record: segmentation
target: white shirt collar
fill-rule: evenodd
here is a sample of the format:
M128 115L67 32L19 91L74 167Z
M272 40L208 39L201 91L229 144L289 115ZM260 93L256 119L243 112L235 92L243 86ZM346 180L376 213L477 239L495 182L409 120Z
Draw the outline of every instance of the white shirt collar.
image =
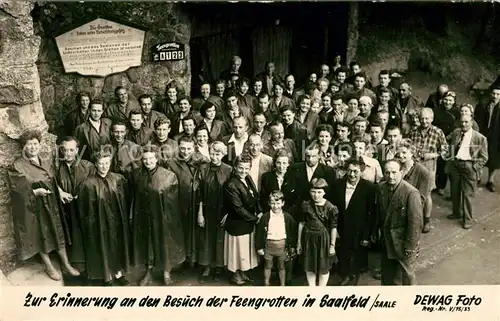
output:
M473 130L471 127L469 130L463 133L463 135L471 135L473 131Z
M358 180L358 183L357 183L354 185L350 184L352 183L346 182L346 189L355 189L356 187L359 182Z
M234 133L233 133L230 138L228 142L229 143L233 142L236 143L242 143L246 142L247 138L248 140L248 136L245 132L243 135L239 140L237 139L236 138Z
M372 167L374 163L373 160L375 160L371 157L364 155L361 156L361 157L363 161L364 162L366 167Z
M312 171L312 173L314 173L319 164L318 162L315 166L311 167L306 164L306 169L310 171Z
M271 210L270 212L271 216L283 216L283 211L282 211L278 213L276 213Z

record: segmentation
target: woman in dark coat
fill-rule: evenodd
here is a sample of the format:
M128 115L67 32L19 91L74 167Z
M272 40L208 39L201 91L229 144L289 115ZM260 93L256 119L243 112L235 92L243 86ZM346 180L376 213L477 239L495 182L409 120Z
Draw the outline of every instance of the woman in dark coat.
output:
M200 186L200 202L198 214L198 224L200 227L200 248L198 254L198 263L203 267L203 271L200 277L200 283L204 283L209 276L212 268L216 268L214 278L218 279L224 265L224 229L220 223L225 213L223 201L224 195L223 185L230 178L232 167L222 162L222 158L227 154L227 146L220 141L216 141L210 145L209 151L211 163L205 170Z
M125 285L129 283L122 274L129 269L129 212L130 208L127 181L125 177L120 174L109 172L112 160L112 154L107 150L94 154L96 173L90 176L82 183L78 193L78 211L81 216L82 233L85 251L87 277L91 280L104 281L104 286L119 285Z
M320 178L314 178L311 182L311 188L310 190L311 200L304 202L300 210L297 254L302 254L303 264L309 286L316 286L317 282L319 286L326 286L328 282L330 269L332 265L335 252L335 245L337 234L337 223L338 211L337 207L324 198L328 185L324 179Z
M14 235L20 259L24 261L40 253L47 275L54 280L60 280L61 276L50 260L49 253L56 250L60 257L63 268L73 276L77 276L81 273L70 265L65 246L70 243L67 225L62 212L60 198L69 196L58 187L55 178L52 157L40 155L41 134L36 131L27 131L21 136L20 141L23 147L23 154L15 160L9 171L14 229Z
M227 212L227 217L223 221L226 230L225 247L225 262L229 271L234 273L231 282L240 286L252 281L244 272L255 268L258 264L258 258L255 247L254 230L255 226L259 221L263 214L259 202L259 197L256 186L249 175L252 161L250 157L243 154L235 158L234 172L230 179L224 184L224 205Z
M223 137L227 135L227 126L225 122L217 118L222 118L222 113L220 113L216 110L216 106L210 102L206 102L201 106L200 113L203 118L203 120L199 126L204 125L207 127L209 134L210 141L214 141L222 139Z
M164 283L168 285L172 283L170 272L172 268L184 262L186 258L182 225L179 210L179 200L178 196L179 188L177 177L173 172L158 165L158 146L145 146L142 157L143 166L133 171L131 181L133 188L132 227L132 253L134 265L145 265L147 269L146 274L139 284L144 286L150 278L152 268L162 271Z

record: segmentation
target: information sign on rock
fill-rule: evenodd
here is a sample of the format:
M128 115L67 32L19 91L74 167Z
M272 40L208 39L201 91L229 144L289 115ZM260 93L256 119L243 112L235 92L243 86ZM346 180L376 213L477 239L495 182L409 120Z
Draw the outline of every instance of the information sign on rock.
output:
M99 18L56 37L55 39L63 64L66 73L70 73L75 72L84 76L99 76L104 77L111 74L125 71L131 67L135 67L140 66L145 35L145 31L125 25L101 18Z
M156 45L152 47L153 57L153 61L176 61L185 59L185 45L180 43L171 42L167 43L161 43Z

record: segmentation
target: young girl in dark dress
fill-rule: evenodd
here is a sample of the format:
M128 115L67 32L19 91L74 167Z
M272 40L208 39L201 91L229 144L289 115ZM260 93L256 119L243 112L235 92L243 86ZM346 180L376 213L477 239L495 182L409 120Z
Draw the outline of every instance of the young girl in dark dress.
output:
M328 184L323 178L314 178L311 182L310 194L311 200L305 201L300 208L297 253L302 254L303 264L309 286L326 286L329 278L329 271L331 267L335 253L335 245L337 233L337 225L338 211L337 207L324 198Z

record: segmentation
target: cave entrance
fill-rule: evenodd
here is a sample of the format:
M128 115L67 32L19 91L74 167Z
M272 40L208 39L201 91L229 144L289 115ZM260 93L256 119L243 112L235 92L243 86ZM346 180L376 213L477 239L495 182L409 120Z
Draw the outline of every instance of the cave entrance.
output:
M201 79L213 82L218 79L222 71L228 68L232 56L239 55L242 59L241 73L248 77L252 78L264 70L265 61L274 61L277 73L283 76L289 73L295 74L297 83L301 84L311 72L317 72L321 64L326 63L332 66L335 55L340 55L345 62L347 47L347 34L349 3L324 3L207 3L185 4L185 8L192 18L192 31L190 44L192 84L192 93L198 95Z

